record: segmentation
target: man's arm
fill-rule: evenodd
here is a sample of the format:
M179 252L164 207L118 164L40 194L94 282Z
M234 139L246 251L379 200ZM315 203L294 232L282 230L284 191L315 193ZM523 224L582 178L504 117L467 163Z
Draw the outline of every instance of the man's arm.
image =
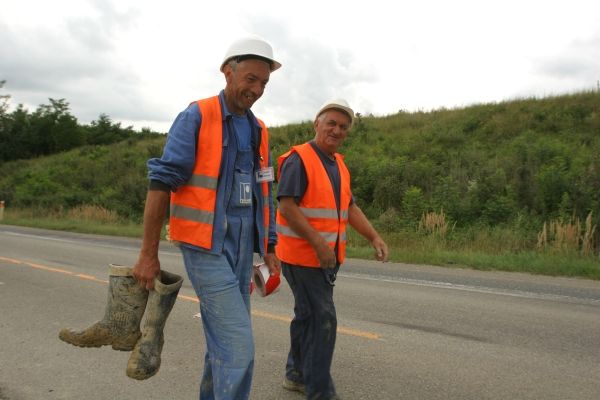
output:
M154 278L160 273L160 264L158 255L160 236L170 197L170 191L184 184L192 174L195 162L195 152L201 117L197 103L192 103L178 115L170 129L161 158L151 158L147 164L148 168L149 188L146 199L144 214L144 235L138 260L133 271L133 276L141 286L151 289L154 285Z
M270 203L269 212L270 212L269 219L269 232L265 232L265 235L268 235L268 244L264 254L263 259L269 270L270 274L279 274L281 270L281 262L275 253L275 246L277 242L277 237L275 229L275 216L272 193L272 184L273 183L269 182L269 205Z
M380 261L385 262L388 258L388 249L386 244L382 239L359 207L354 203L349 206L349 223L355 230L369 241L375 250L375 258Z
M133 271L133 275L140 285L149 290L154 287L154 279L160 272L160 264L158 254L161 233L170 197L170 192L159 190L149 190L147 194L144 213L144 231L142 244L138 260L135 265Z
M279 197L279 212L287 221L291 229L297 234L309 242L317 254L321 268L335 268L336 264L336 258L335 251L329 246L325 240L310 224L295 202L293 197Z
M279 274L281 270L281 263L275 252L275 247L277 243L277 239L275 215L275 210L272 191L273 191L273 183L268 181L268 185L269 217L269 227L268 232L265 232L268 238L268 243L263 259L268 268L269 268L270 274ZM272 168L272 161L269 153L268 166Z

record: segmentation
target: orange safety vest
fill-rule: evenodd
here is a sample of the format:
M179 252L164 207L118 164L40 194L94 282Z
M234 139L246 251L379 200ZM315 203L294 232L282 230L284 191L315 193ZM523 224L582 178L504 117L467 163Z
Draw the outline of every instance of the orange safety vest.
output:
M171 192L171 202L169 228L172 240L191 244L210 250L212 245L218 182L223 148L223 129L221 108L218 95L210 98L197 101L202 120L199 132L194 168L191 178L175 192ZM268 241L270 207L268 182L262 182L264 236L263 241L265 254ZM259 168L268 168L269 157L268 132L263 121L257 119L262 129L259 152Z
M292 152L297 152L303 162L307 175L308 183L306 191L299 204L300 209L310 224L327 242L331 248L335 248L337 242L338 247L337 260L341 265L345 259L346 241L346 228L348 221L348 210L351 199L350 174L344 162L341 154L336 153L335 157L340 173L340 209L338 214L336 202L331 182L319 156L309 142L295 147L278 158L278 176L280 175L281 167ZM319 267L320 263L316 253L308 241L297 234L291 228L278 209L276 223L278 242L276 249L276 254L279 259L289 264L308 267Z

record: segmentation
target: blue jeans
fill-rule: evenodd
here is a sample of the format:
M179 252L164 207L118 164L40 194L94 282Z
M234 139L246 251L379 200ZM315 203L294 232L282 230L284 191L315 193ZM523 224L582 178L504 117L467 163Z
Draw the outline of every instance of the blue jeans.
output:
M200 386L199 400L245 400L249 398L254 364L254 346L250 313L250 294L249 290L253 258L253 224L252 217L228 217L228 226L223 253L216 255L182 246L181 248L187 273L190 280L200 301L200 310L206 342L205 367Z
M286 364L286 377L295 382L305 384L307 398L312 400L331 399L335 394L335 388L330 371L336 340L337 322L335 306L333 300L333 283L337 269L332 270L295 266L282 262L283 273L294 295L294 317L290 325L290 331L291 345Z

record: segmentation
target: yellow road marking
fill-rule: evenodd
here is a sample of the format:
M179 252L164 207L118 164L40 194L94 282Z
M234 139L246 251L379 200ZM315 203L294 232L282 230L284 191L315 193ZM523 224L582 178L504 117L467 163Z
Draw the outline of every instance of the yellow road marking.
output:
M80 274L76 274L75 277L81 278L87 280L103 283L108 284L108 281L106 280L102 280L90 275Z
M338 332L346 335L362 337L368 339L377 340L381 337L379 335L375 333L357 330L343 327L338 327L337 330Z
M187 296L179 294L178 297L179 298L189 301L196 302L194 303L199 303L199 299L196 297Z
M5 261L16 264L24 264L34 268L39 269L46 270L52 272L65 273L63 274L73 275L73 273L69 271L61 269L55 268L50 267L34 263L13 259L2 257L0 255L0 260Z
M70 275L82 279L107 284L108 280L102 280L90 275L82 274L77 274L73 272L59 268L55 268L35 263L0 256L0 261L4 261L12 264L29 266L33 268L42 270ZM376 333L352 329L338 326L337 331L342 334L359 337L372 340L377 340L381 337ZM284 316L257 310L252 310L251 314L255 316L278 321L289 323L291 318ZM199 303L199 298L179 294L178 298L188 301Z
M2 257L0 255L0 260L5 261L16 264L22 264L22 262L18 260Z

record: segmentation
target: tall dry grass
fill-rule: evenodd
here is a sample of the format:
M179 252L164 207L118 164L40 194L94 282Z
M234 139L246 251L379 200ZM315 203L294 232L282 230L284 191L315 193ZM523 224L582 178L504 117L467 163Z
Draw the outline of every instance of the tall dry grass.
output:
M121 217L117 213L96 205L82 205L73 208L67 209L58 208L53 210L38 208L11 208L7 210L1 223L12 225L26 226L35 228L60 230L83 233L91 233L135 237L141 237L143 230L142 226Z
M8 209L6 215L8 220L30 219L35 220L43 219L50 220L71 220L87 222L114 224L123 222L116 212L94 205L81 205L68 209L64 209L61 207L55 209L39 208L14 208Z
M117 213L99 206L93 205L81 205L76 207L75 207L68 210L64 213L67 218L70 218L83 221L93 221L101 223L117 223L121 221Z
M569 220L563 221L556 219L544 224L541 231L538 233L537 242L537 250L543 250L550 249L554 251L566 253L571 252L579 252L585 256L592 254L594 249L594 238L596 226L592 224L592 212L590 212L586 218L584 225L577 216L572 216Z
M426 213L423 213L418 226L418 231L428 234L441 237L445 237L448 232L449 227L449 223L446 219L446 215L442 208L439 213L434 211ZM451 229L455 226L453 225Z

